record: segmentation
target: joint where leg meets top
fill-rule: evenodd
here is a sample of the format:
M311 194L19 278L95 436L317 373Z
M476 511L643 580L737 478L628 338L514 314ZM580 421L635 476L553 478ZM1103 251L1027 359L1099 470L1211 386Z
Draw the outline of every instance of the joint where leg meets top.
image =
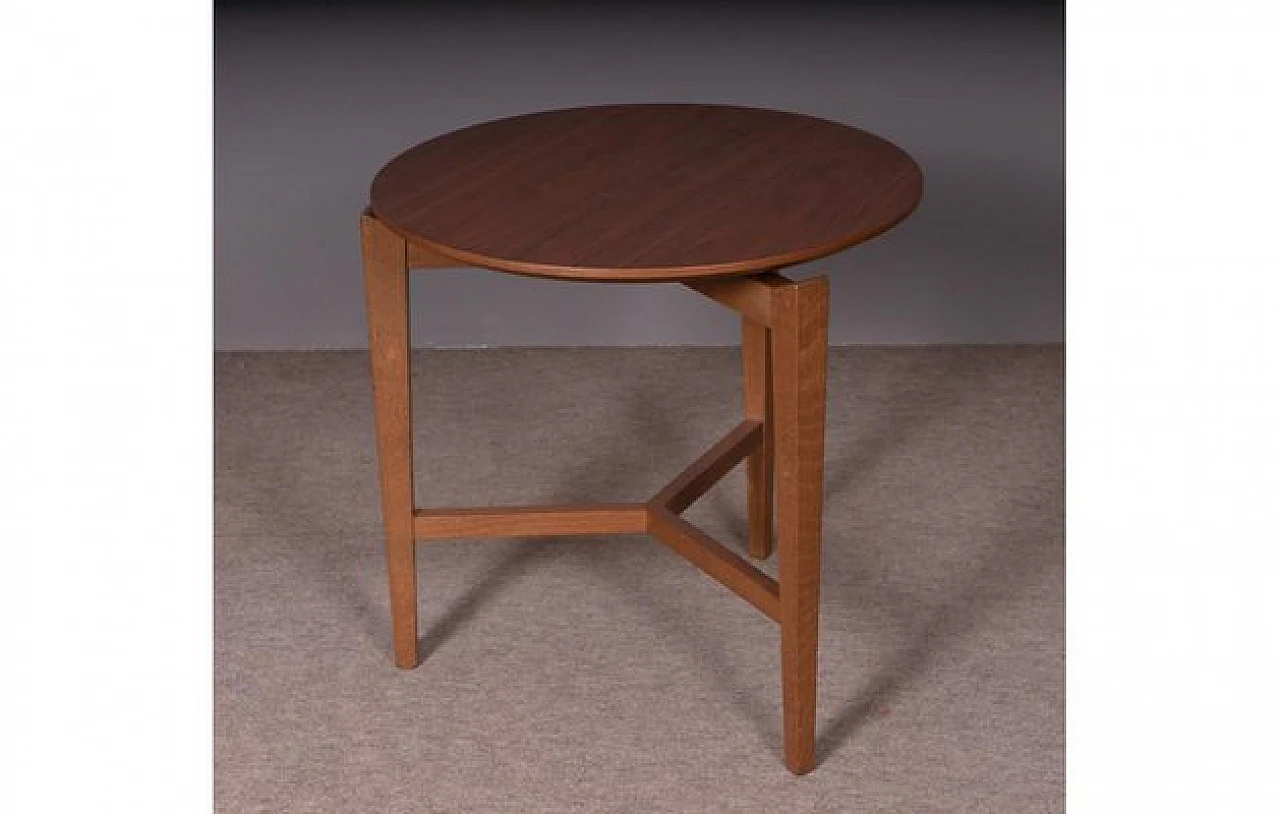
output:
M740 314L748 321L769 328L776 328L779 318L779 311L783 307L781 299L788 292L805 291L818 286L825 287L829 284L825 275L797 281L788 278L776 272L771 271L738 277L698 279L682 281L685 286Z

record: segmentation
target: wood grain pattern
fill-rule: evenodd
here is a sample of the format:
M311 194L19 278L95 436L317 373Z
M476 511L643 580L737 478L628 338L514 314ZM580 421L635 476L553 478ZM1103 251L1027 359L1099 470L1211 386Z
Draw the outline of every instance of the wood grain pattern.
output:
M650 502L677 514L685 510L759 446L762 441L762 423L758 420L744 420L683 471L656 495Z
M372 211L408 241L465 264L545 277L613 281L677 280L769 270L821 257L874 237L904 219L918 204L923 183L920 169L904 151L884 139L846 125L800 114L731 106L692 104L633 104L576 108L527 114L474 125L425 142L392 159L375 177L370 193Z
M650 506L650 534L703 571L776 621L780 620L779 583L685 520L658 506Z
M414 513L414 536L420 540L432 540L507 537L647 533L648 516L645 504L596 504L581 506L540 506L419 510Z
M774 437L777 472L777 501L776 506L781 628L784 739L786 766L796 774L808 773L814 766L818 632L828 309L828 281L820 276L776 291L771 345L774 404Z
M769 348L770 344L770 330L765 326L744 318L742 322L742 341L741 348L743 367L744 412L747 418L761 422L761 443L747 458L748 551L753 558L762 559L769 557L773 549L773 429Z
M384 529L396 666L407 669L418 666L416 556L413 534L413 454L411 424L409 279L406 242L368 214L361 218L362 247Z

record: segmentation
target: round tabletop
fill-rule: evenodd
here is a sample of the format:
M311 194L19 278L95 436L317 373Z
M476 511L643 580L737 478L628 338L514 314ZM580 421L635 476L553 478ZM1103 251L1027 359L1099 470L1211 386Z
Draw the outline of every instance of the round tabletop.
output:
M372 182L370 205L374 214L406 239L464 264L550 278L611 281L661 281L765 271L815 259L863 242L891 228L911 213L921 197L922 173L910 156L890 142L853 127L804 115L762 109L702 104L627 104L555 110L499 119L449 133L406 150L383 167Z

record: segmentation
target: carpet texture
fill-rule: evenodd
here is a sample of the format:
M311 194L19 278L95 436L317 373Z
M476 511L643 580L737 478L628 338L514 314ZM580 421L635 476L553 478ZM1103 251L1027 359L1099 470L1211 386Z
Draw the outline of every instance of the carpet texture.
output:
M392 665L367 358L358 352L224 353L216 357L215 550L215 804L222 814L245 812L1057 812L1063 809L1064 658L1063 353L1061 347L832 348L830 361L816 771L797 779L782 764L778 638L775 624L661 545L642 536L419 543L421 667L403 672ZM430 506L645 500L739 420L740 382L736 349L455 349L414 352L418 504ZM736 549L745 543L745 477L739 468L688 511L686 517Z

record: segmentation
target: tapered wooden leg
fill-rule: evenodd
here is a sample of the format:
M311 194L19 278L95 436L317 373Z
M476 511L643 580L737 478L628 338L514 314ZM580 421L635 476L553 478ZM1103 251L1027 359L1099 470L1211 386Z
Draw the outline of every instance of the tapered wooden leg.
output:
M749 541L748 550L752 557L764 559L771 555L773 547L773 432L771 416L769 334L767 327L747 319L742 319L742 350L745 417L763 422L763 440L760 448L747 459L748 493Z
M417 667L417 596L414 524L410 373L409 273L406 242L367 213L361 220L367 310L386 551L396 666L407 669Z
M828 305L828 284L826 278L813 278L773 291L771 344L777 493L778 578L780 599L784 745L786 765L795 774L806 774L814 767L820 556L822 507Z

